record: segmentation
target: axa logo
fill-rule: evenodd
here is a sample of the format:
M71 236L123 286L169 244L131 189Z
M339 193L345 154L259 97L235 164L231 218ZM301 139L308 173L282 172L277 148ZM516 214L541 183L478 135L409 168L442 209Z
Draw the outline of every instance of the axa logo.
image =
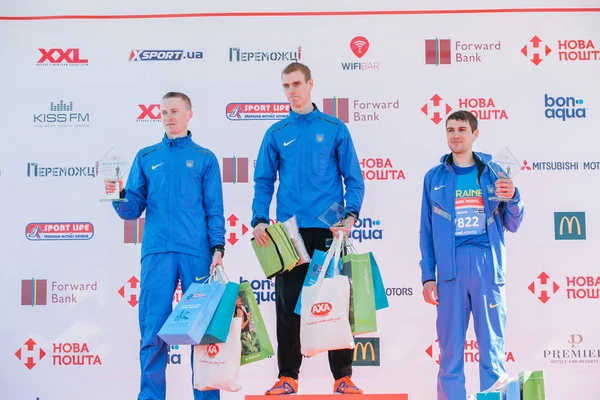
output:
M142 104L138 104L138 106L141 111L137 118L137 122L161 122L161 117L160 104L152 104L148 105Z
M29 338L22 347L17 350L15 354L18 359L22 361L25 366L30 370L33 369L38 362L45 357L46 353L32 338Z
M538 36L534 36L521 50L521 53L529 59L533 64L538 65L549 55L552 50L549 46L544 43Z
M586 240L586 223L585 212L554 212L554 220L555 240Z
M450 39L441 39L437 38L435 39L429 39L425 40L425 63L435 65L437 66L447 64L451 64L451 43Z
M223 158L223 182L236 184L237 183L248 183L249 179L249 159L246 157L231 157L229 158Z
M429 101L422 106L421 111L426 115L437 125L452 111L452 107L437 94L434 94Z
M355 345L353 357L353 366L380 366L380 338L376 337L355 337Z
M213 343L206 346L206 353L209 358L214 358L219 354L219 350L220 350L218 345Z
M332 310L332 304L328 302L318 302L320 303L315 303L311 308L311 313L313 316L320 317L324 317L328 315Z
M32 306L47 305L47 279L37 279L34 278L30 279L21 281L21 305L28 306Z
M136 307L139 303L138 298L140 289L139 286L140 280L136 276L132 276L132 277L128 279L126 283L118 290L118 294L132 307Z
M538 276L528 287L529 291L535 295L543 304L547 303L550 298L560 289L560 286L554 281L550 279L549 275L542 271Z
M584 100L580 98L557 96L555 97L544 94L545 117L549 119L558 119L565 121L568 119L580 119L587 118L586 112L587 108L583 107Z
M142 243L142 240L145 223L145 217L141 217L136 220L124 220L124 243L129 243L134 244Z
M88 66L88 59L81 58L79 48L70 48L66 49L54 48L49 49L39 48L38 49L41 54L41 56L37 62L37 66L46 65L57 65Z
M249 228L239 220L239 219L235 214L231 214L226 220L227 221L226 228L228 235L226 240L232 245L235 245L240 239L243 236L248 232Z

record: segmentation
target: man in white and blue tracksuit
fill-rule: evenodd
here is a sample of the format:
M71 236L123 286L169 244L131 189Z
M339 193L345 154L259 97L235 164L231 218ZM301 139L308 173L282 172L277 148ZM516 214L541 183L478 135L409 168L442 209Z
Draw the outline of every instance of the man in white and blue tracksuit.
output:
M289 116L271 126L264 136L257 159L254 176L255 190L252 206L254 237L259 245L264 246L269 242L265 231L270 219L269 211L275 188L275 181L278 180L276 220L285 221L295 215L308 253L311 257L315 250L326 251L328 241L340 230L348 237L351 229L360 212L364 195L364 183L360 166L351 136L345 124L337 118L321 113L311 99L313 83L310 69L301 63L293 63L284 68L281 78L283 90L291 107ZM279 379L265 394L270 395L290 395L298 392L298 377L302 360L300 341L300 317L294 311L309 265L305 263L275 278ZM351 380L353 356L353 350L343 349L329 352L329 364L334 379L333 392L340 394L362 394L361 390ZM345 216L344 227L331 228L317 218L335 202L345 206L349 213Z
M135 220L146 210L146 217L142 243L139 318L141 336L140 353L141 382L138 400L166 400L166 371L168 352L168 345L156 335L171 312L174 293L179 279L184 293L192 282L208 275L210 269L221 262L224 251L225 229L221 177L217 159L212 152L194 143L187 127L192 114L190 97L178 92L169 92L161 100L162 121L166 132L161 142L139 151L132 165L125 189L119 181L120 196L128 202L113 202L114 208L121 219ZM201 392L194 390L194 400L219 399L219 390ZM106 180L106 192L114 192L116 184Z
M447 140L451 153L442 157L440 164L427 172L424 180L420 232L421 266L424 300L437 306L437 332L440 349L440 365L437 388L438 400L465 400L464 352L467 327L472 312L479 351L480 389L485 390L492 386L500 377L506 375L504 344L506 317L505 288L505 254L504 231L517 232L523 217L524 205L511 179L499 179L488 165L492 157L486 154L473 152L472 147L479 134L476 117L468 111L456 111L446 119ZM508 198L512 201L494 201L491 196Z

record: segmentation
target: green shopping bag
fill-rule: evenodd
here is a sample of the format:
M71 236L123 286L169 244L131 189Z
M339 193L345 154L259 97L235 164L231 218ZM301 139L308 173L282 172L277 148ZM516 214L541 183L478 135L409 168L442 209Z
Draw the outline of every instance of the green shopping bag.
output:
M242 345L241 361L241 365L247 364L261 360L270 357L274 355L274 351L254 294L249 281L240 283L239 294L235 310L235 317L242 317L241 341Z
M524 371L519 374L519 378L521 389L521 400L545 400L545 384L544 386L545 372L542 370L535 371Z
M343 265L341 274L349 277L351 289L350 302L350 322L353 334L358 335L377 331L376 312L374 289L370 254L347 254L342 259Z

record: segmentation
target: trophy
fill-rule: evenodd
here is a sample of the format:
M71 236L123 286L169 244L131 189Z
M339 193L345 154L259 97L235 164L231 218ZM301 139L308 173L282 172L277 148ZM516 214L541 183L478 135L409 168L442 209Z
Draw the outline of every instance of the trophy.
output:
M339 227L344 225L344 218L348 215L349 211L341 205L339 203L335 202L317 218L321 221L330 227Z
M115 148L111 148L98 163L99 165L100 175L104 181L112 181L116 186L114 193L107 193L105 198L100 199L100 201L123 202L127 202L127 199L120 199L120 188L118 184L118 180L122 180L128 170L128 164Z
M513 179L516 174L521 170L521 164L513 155L509 149L505 147L495 156L492 159L487 165L498 178L499 179ZM504 202L515 202L516 200L500 196L494 196L489 197L489 200ZM493 192L495 195L495 187Z

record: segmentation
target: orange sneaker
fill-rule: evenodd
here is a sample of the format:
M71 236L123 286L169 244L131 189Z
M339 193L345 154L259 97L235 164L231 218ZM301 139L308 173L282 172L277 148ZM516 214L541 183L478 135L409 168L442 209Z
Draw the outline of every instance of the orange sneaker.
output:
M334 393L347 394L363 394L363 390L358 388L352 381L348 375L342 378L335 381L334 386Z
M294 378L282 376L273 386L273 387L265 392L265 395L285 395L296 394L298 391L298 382Z

